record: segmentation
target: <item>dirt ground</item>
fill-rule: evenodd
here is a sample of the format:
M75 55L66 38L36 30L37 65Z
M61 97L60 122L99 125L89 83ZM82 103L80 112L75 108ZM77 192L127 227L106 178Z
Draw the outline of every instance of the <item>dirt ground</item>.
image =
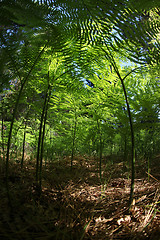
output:
M10 163L9 185L12 208L9 207L6 190L5 182L4 165L1 166L0 186L1 190L0 195L0 239L9 240L25 240L29 239L36 240L83 240L121 239L126 240L133 239L138 240L147 239L160 240L160 157L158 156L152 160L149 176L147 173L147 169L145 161L137 161L136 166L136 171L135 188L133 204L129 211L128 205L130 190L130 174L131 170L115 157L111 161L105 158L102 164L102 177L101 182L97 172L97 159L85 156L77 156L74 161L73 170L70 169L70 161L69 157L50 163L43 167L42 192L40 196L37 194L35 180L35 163L27 161L22 171L19 163Z

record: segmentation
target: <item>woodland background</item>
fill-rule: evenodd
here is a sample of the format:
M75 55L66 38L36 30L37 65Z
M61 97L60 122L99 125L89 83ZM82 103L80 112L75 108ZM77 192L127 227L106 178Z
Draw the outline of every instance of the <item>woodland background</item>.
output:
M0 152L0 173L1 197L0 238L5 239L126 239L159 239L159 225L160 221L159 208L160 154L159 148L160 144L160 70L159 66L160 60L159 54L160 46L160 1L107 0L93 1L87 0L48 0L44 1L22 0L1 0L0 5Z

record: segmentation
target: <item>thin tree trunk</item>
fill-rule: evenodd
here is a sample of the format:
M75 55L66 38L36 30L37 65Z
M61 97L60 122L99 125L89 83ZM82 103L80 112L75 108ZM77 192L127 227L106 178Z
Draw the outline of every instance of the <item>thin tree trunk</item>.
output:
M72 146L71 161L71 171L73 166L73 162L75 151L75 142L77 127L77 122L76 109L75 110L75 118L74 122L75 120L74 124L73 137L72 142Z
M2 120L1 127L2 125L1 132L2 146L2 150L3 162L5 158L4 140L4 124L3 111L3 100L2 98L1 105L2 103L1 110L1 114Z
M21 82L21 87L16 101L14 111L13 109L13 114L11 122L10 127L8 138L7 146L6 163L6 184L7 194L10 205L11 207L11 200L9 190L8 180L9 168L9 156L11 140L12 136L12 132L15 119L19 103L22 93L24 87L29 78L29 77L37 62L39 58L43 52L46 46L46 44L43 49L40 52L35 60L35 61L32 66L26 77L22 83Z
M135 144L134 135L133 124L131 114L130 108L127 95L124 83L122 78L120 77L121 82L123 89L124 93L127 106L127 108L129 119L130 124L131 136L132 147L131 156L132 169L131 176L131 184L130 193L129 206L131 206L133 199L134 192L134 188L135 172Z
M48 93L49 91L46 104L44 119L43 128L42 138L41 145L40 164L39 175L39 188L41 194L42 182L42 166L43 160L44 146L45 130L46 122L47 120L48 106L50 100L51 94L51 87L49 84L48 89Z
M23 144L22 155L21 164L21 168L23 168L24 158L25 150L25 146L26 132L26 124L25 122L25 126L23 138Z
M123 166L124 172L126 167L127 161L127 138L125 133L124 142L124 153L123 162Z
M99 163L99 171L100 177L100 181L102 181L102 154L103 152L102 139L100 135L100 153L99 158L100 156Z
M114 59L109 49L107 47L108 53L106 50L102 49L106 54L106 58L109 60L115 71L118 77L121 82L121 83L125 97L125 101L126 101L128 115L129 119L131 135L132 150L131 151L131 162L132 166L131 179L130 196L129 201L129 207L131 207L133 199L134 191L135 172L135 141L134 136L133 123L130 108L128 99L126 89L124 83L125 78L127 77L133 72L137 69L139 68L139 67L132 70L123 78L121 76L119 72L118 68Z
M102 136L100 126L98 119L97 118L97 122L99 137L99 150L98 148L99 152L99 170L100 182L102 179L102 154L103 150L101 149L103 149L102 144Z
M11 203L11 199L9 191L9 185L8 181L9 171L9 159L10 147L12 134L13 126L17 111L19 102L22 92L24 85L25 84L22 84L17 98L15 106L13 113L13 116L11 121L9 134L8 138L7 147L6 162L6 186L7 194L10 206L12 205Z
M44 142L45 130L45 126L47 118L47 116L48 104L50 99L51 93L51 89L52 89L49 83L49 76L50 70L48 70L48 86L46 91L44 103L42 112L41 117L41 121L39 131L39 136L38 145L37 154L36 171L36 180L39 194L41 194L41 190L42 176L42 169L43 151ZM40 164L39 162L40 160Z
M46 106L47 99L48 95L48 88L45 95L45 98L43 108L41 115L41 119L39 129L39 133L38 144L37 151L36 166L36 178L37 188L39 184L39 166L40 156L42 140L42 136L43 132L42 132L44 117Z

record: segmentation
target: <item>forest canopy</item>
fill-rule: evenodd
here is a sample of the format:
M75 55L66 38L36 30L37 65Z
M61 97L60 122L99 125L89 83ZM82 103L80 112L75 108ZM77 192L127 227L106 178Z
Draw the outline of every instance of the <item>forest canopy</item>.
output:
M160 78L160 5L159 0L141 0L137 1L129 0L69 0L46 0L41 1L25 0L1 0L0 5L0 135L0 145L2 170L5 175L8 200L11 206L11 199L9 179L13 161L21 170L28 160L35 164L35 181L39 195L43 187L43 170L45 165L69 159L70 168L74 171L75 157L80 156L94 157L97 164L98 176L102 184L104 176L103 162L107 159L113 163L116 158L121 159L123 166L127 168L129 178L131 179L130 188L129 206L133 204L134 188L136 173L135 169L136 161L147 161L146 167L149 177L150 163L153 158L159 154L160 106L159 84Z

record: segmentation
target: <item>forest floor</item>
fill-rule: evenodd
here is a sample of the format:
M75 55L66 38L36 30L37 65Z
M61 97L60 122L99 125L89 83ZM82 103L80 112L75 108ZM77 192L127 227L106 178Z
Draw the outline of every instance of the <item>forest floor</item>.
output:
M73 170L70 169L70 158L66 157L61 161L55 161L43 167L43 171L42 192L40 196L37 194L35 180L35 163L26 161L22 171L19 163L14 162L10 162L9 185L12 208L9 207L7 196L5 182L4 168L1 164L0 187L0 239L5 240L78 240L127 239L125 240L134 239L138 240L147 239L160 240L160 156L155 157L152 161L149 180L146 170L147 169L145 161L138 162L136 168L135 191L133 204L129 212L128 205L130 190L130 177L126 168L123 164L116 156L111 159L114 161L107 159L103 160L102 167L102 180L100 181L97 172L97 163L95 158L84 156L77 156L74 161Z

